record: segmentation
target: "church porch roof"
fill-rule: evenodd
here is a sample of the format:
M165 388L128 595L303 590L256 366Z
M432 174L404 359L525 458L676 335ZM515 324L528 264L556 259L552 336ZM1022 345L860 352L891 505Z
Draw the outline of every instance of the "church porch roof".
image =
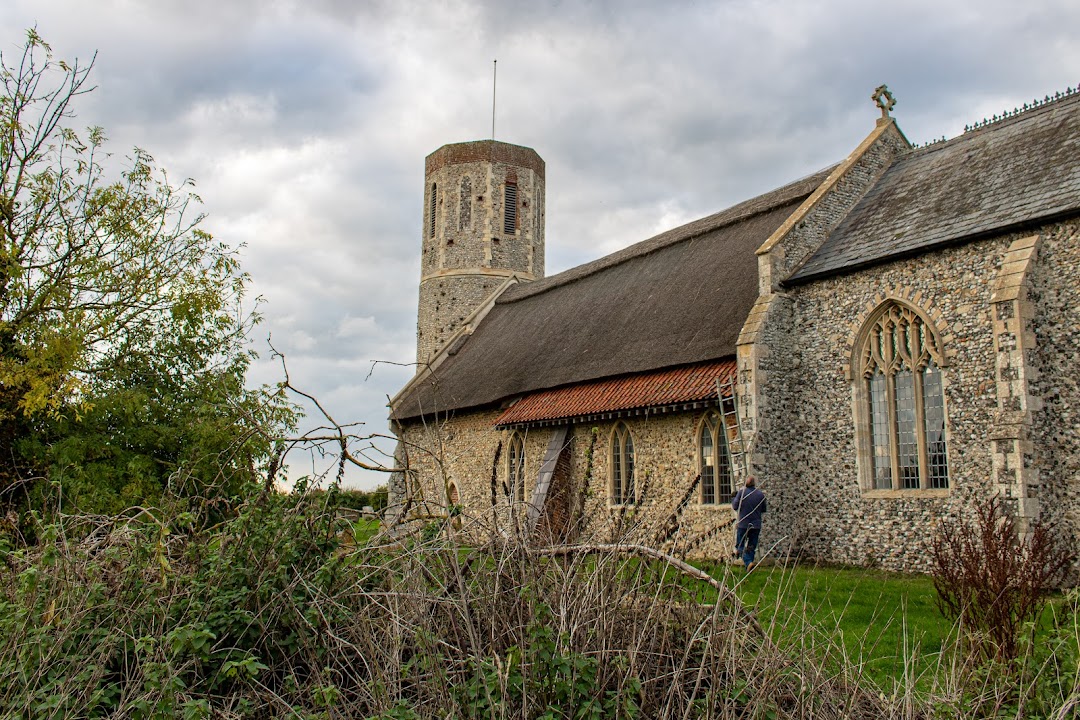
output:
M554 424L559 421L588 421L626 413L626 411L656 409L680 409L717 398L717 382L728 379L737 371L735 359L724 360L616 378L611 378L533 393L525 396L505 411L496 421L496 426L504 427L537 424Z

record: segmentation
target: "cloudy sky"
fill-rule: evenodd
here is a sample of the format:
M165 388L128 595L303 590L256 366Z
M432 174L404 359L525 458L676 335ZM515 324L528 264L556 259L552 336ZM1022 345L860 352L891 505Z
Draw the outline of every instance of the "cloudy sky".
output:
M534 147L547 162L547 269L553 274L810 173L844 158L872 128L879 113L868 99L875 86L887 82L899 102L893 113L912 143L961 134L964 125L1080 83L1080 4L1074 0L981 0L969 2L773 1L422 2L405 0L5 0L0 6L0 50L14 54L33 25L63 59L96 57L95 92L80 103L75 126L103 125L115 154L135 145L150 151L174 178L193 177L209 215L205 227L219 239L239 248L257 294L266 299L255 347L265 353L267 335L287 357L292 381L319 398L338 420L385 433L386 401L413 373L424 157L443 144L491 136L492 59L498 59L497 139ZM253 382L276 382L278 367L264 360L254 368ZM384 480L377 474L354 473L349 481L366 488Z

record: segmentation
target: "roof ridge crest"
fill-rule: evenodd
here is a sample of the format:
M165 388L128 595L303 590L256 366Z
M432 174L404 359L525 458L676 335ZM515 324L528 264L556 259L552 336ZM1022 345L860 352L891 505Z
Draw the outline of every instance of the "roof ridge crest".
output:
M1000 116L996 114L971 124L965 125L963 133L950 138L943 135L939 138L932 139L922 144L915 144L905 155L919 154L928 149L934 149L973 137L988 129L993 130L1004 125L1009 121L1014 121L1018 122L1028 118L1036 111L1040 111L1058 106L1067 101L1080 99L1080 83L1075 88L1066 87L1065 91L1055 92L1053 96L1047 95L1041 100L1035 98L1029 103L1025 103L1011 110L1005 109Z

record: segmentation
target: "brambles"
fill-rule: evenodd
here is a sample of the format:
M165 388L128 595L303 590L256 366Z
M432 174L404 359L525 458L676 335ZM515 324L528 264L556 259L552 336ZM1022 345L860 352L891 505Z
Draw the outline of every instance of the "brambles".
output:
M354 547L334 504L337 493L303 493L291 495L255 490L232 518L209 530L192 525L192 515L147 511L132 517L66 518L38 529L39 545L4 552L0 582L0 705L27 716L76 717L232 717L601 718L735 717L742 713L795 717L812 707L835 713L843 703L880 704L875 695L841 685L818 661L776 646L725 589L716 605L699 604L700 571L629 546L534 549L514 536L463 546L451 517L390 547L378 537ZM706 584L723 590L722 580Z
M203 528L188 511L142 511L120 517L62 516L38 529L36 546L0 549L0 706L27 717L130 717L473 718L556 718L921 717L935 707L951 718L974 707L970 694L1008 698L1015 681L1002 675L982 676L983 685L962 696L945 657L925 691L911 685L881 687L829 628L815 626L798 598L778 597L765 625L733 595L731 579L718 569L715 579L659 550L625 544L534 547L514 534L468 544L454 517L432 518L422 529L390 545L382 535L363 542L337 510L338 492L303 492L288 496L254 488L232 516L216 527ZM1066 705L1076 676L1075 609L1063 605L1059 635L1034 667L1054 683L1033 686L1047 715Z

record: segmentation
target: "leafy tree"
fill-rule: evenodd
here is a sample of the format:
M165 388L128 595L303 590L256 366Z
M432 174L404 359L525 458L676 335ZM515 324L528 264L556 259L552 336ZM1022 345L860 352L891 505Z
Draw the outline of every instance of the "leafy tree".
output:
M248 276L241 271L234 251L200 228L203 218L190 180L175 187L147 151L136 148L120 174L110 177L103 129L92 126L81 134L65 125L74 115L74 101L93 89L88 82L93 64L59 61L35 30L31 30L17 60L0 54L0 365L0 508L32 493L35 479L45 475L64 484L85 509L109 510L153 498L169 482L235 488L269 455L269 440L258 431L264 423L289 422L291 411L264 391L246 391L243 379L251 357L246 347L246 334L258 317L241 309Z

